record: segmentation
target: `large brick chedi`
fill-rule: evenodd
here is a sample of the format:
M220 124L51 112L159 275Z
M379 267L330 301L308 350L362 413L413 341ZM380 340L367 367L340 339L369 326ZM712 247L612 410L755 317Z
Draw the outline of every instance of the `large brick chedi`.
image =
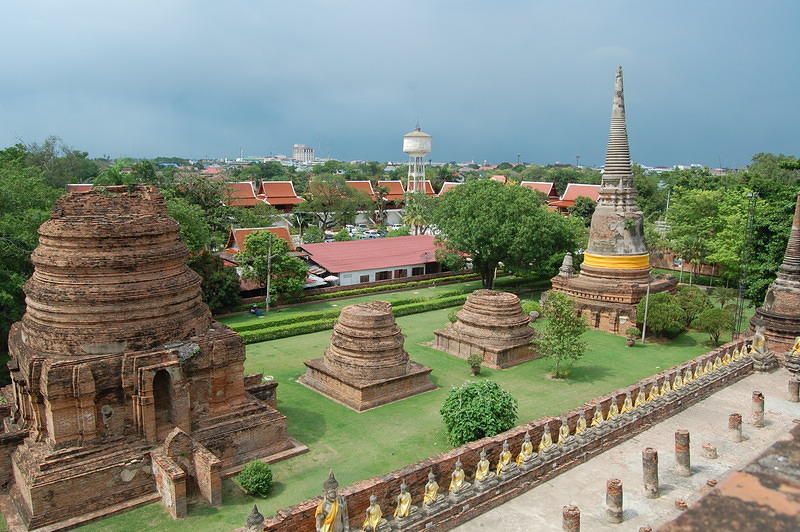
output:
M784 259L778 271L776 280L769 286L763 305L757 309L756 313L751 320L752 328L763 326L767 347L777 353L780 358L793 347L796 337L800 336L800 195L798 195L793 221Z
M535 334L529 324L532 319L522 311L519 297L511 293L481 289L469 295L462 309L456 313L456 321L444 329L435 331L435 348L466 359L473 354L478 354L483 357L485 365L497 369L506 368L536 358L530 342Z
M5 396L13 397L12 416L5 422L5 431L25 431L28 436L12 454L13 481L12 498L25 526L34 528L99 511L109 511L161 495L175 518L185 513L185 491L195 489L212 504L220 503L220 479L250 459L291 453L295 446L286 433L286 418L262 399L274 394L274 387L263 383L260 375L243 377L245 350L240 336L214 320L200 296L200 277L186 265L187 249L179 240L178 224L167 215L164 200L155 188L122 186L69 194L56 201L51 218L39 228L39 244L31 257L36 269L25 287L27 310L21 321L12 326L9 337L11 385Z
M636 203L626 125L623 89L622 67L617 68L608 146L598 203L592 218L588 245L578 276L565 267L552 281L553 288L574 297L581 312L588 317L590 326L615 333L624 333L624 329L634 325L637 304L645 296L649 282L651 293L676 290L677 281L673 276L651 277L649 255L643 236L643 214Z
M435 385L430 378L431 369L411 360L404 348L404 338L395 320L390 303L382 300L344 307L333 330L330 345L323 357L305 362L308 371L299 380L304 384L358 411L364 410L434 389Z

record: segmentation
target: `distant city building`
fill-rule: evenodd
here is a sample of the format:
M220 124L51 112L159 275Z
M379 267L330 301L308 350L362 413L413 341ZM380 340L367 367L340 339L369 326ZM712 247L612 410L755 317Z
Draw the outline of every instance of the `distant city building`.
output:
M293 144L293 159L302 163L307 164L311 163L314 159L314 148L303 144Z

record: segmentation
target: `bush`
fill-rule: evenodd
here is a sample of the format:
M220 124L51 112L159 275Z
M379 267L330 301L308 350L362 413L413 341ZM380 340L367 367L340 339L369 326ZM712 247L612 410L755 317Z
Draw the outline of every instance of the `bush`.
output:
M273 482L273 477L271 469L269 465L258 460L256 460L247 464L243 469L235 478L244 491L251 495L261 497L266 497L272 488Z
M693 320L705 311L713 307L711 300L705 292L705 291L696 286L679 286L675 298L676 302L683 310L685 314L685 327L689 326Z
M686 317L685 311L679 306L674 295L667 293L659 293L649 296L649 303L647 325L647 331L659 336L665 336L671 338L677 336L685 329ZM645 306L648 298L644 298L639 303L637 307L637 323L644 323Z
M455 447L484 437L495 435L511 428L517 423L517 402L511 394L493 381L483 381L479 382L469 382L459 387L452 388L440 411L447 430L449 442Z
M626 330L626 336L633 339L637 339L637 338L641 337L641 331L639 328L635 327L631 327Z
M521 306L523 311L526 315L530 315L531 312L537 312L541 317L541 307L538 301L524 301Z
M701 313L698 317L693 320L692 325L697 330L708 333L715 346L720 345L719 339L722 333L726 331L732 331L734 327L734 315L730 312L726 310L718 308L711 308Z
M448 312L448 318L449 322L454 323L458 320L457 315L456 317L457 310L454 309Z
M481 366L484 360L482 356L478 354L472 354L467 358L467 362L470 367Z

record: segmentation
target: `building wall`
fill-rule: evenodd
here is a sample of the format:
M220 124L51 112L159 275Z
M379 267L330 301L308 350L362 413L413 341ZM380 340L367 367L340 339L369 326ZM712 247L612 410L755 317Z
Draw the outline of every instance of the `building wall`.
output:
M412 269L416 267L421 267L424 275L425 269L425 263L420 263L411 265L388 268L372 269L349 272L343 272L336 274L339 278L339 286L346 286L360 284L363 282L373 282L380 279L376 279L377 272L389 271L392 273L390 279L403 278L412 276ZM401 270L405 271L405 276L396 276L396 270ZM361 276L369 276L369 280L361 281Z

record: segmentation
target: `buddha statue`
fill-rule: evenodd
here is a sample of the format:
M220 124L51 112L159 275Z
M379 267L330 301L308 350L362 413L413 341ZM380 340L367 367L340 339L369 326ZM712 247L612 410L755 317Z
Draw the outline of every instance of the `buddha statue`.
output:
M721 361L719 356L716 356L713 361L712 368L712 370L716 370L720 368L721 366Z
M412 505L412 496L408 490L408 487L404 480L400 487L400 492L396 499L396 508L393 515L396 520L402 520L407 519L417 510L415 506Z
M795 340L794 344L790 350L790 354L795 355L800 355L800 336L799 336L795 338Z
M703 369L704 374L708 374L712 372L714 368L713 367L712 362L709 358L704 366L704 371Z
M660 391L660 395L663 396L668 395L671 389L670 384L669 378L665 376Z
M503 444L496 468L496 476L503 479L518 472L516 462L514 461L507 439L503 443Z
M576 423L575 434L577 436L582 434L587 428L587 424L585 416L585 411L581 411L579 415Z
M318 505L315 512L316 532L349 532L349 519L348 519L346 502L343 496L339 496L337 492L338 488L338 484L332 470L323 486L324 490L324 498Z
M674 376L672 382L672 390L677 390L683 386L683 381L680 373L679 371L674 374Z
M370 532L381 532L390 530L390 526L383 516L381 508L378 502L378 498L375 494L371 494L369 498L370 504L367 509L365 519L360 530Z
M534 448L530 438L530 434L526 430L524 437L521 447L520 452L516 458L516 462L518 466L522 466L530 464L533 460L534 456Z
M546 452L550 452L553 447L553 442L550 430L549 423L545 423L543 431L543 434L538 447L538 453Z
M568 442L566 441L571 438L569 426L567 420L562 417L559 429L559 434L557 442L560 446Z
M606 421L610 421L618 417L620 413L619 409L617 405L617 401L616 398L612 398L606 417Z
M454 468L454 470L451 475L451 481L449 487L449 492L454 495L458 495L468 490L471 486L469 483L465 481L465 474L460 459L457 459Z
M687 385L693 382L693 377L691 369L687 367L687 368L684 369L683 376L683 381L684 385Z
M624 399L622 407L620 409L620 414L624 414L633 410L633 404L631 395L628 390L625 395L625 399Z
M733 349L731 357L734 361L739 359L741 357L741 353L738 347L737 347Z
M634 408L638 408L644 405L648 400L646 397L644 390L644 386L640 386L634 403Z
M439 487L434 474L432 470L428 474L428 481L425 486L424 490L423 503L422 508L427 513L432 513L438 510L445 502L445 497L438 493Z
M601 425L604 421L602 411L600 405L596 405L595 410L590 427L597 427Z
M484 448L480 453L480 459L477 464L476 468L475 477L476 484L482 481L488 477L490 473L490 463L487 457L486 451Z
M722 365L727 366L731 361L731 357L730 352L726 350L722 358Z
M769 371L778 366L778 362L774 352L767 348L766 341L764 334L764 326L757 326L752 341L752 348L751 355L753 359L753 368L757 371Z
M702 375L701 368L701 364L697 363L694 367L693 380L695 380L699 379Z
M651 385L647 398L648 402L651 401L656 400L660 395L658 383L657 381L654 381Z

